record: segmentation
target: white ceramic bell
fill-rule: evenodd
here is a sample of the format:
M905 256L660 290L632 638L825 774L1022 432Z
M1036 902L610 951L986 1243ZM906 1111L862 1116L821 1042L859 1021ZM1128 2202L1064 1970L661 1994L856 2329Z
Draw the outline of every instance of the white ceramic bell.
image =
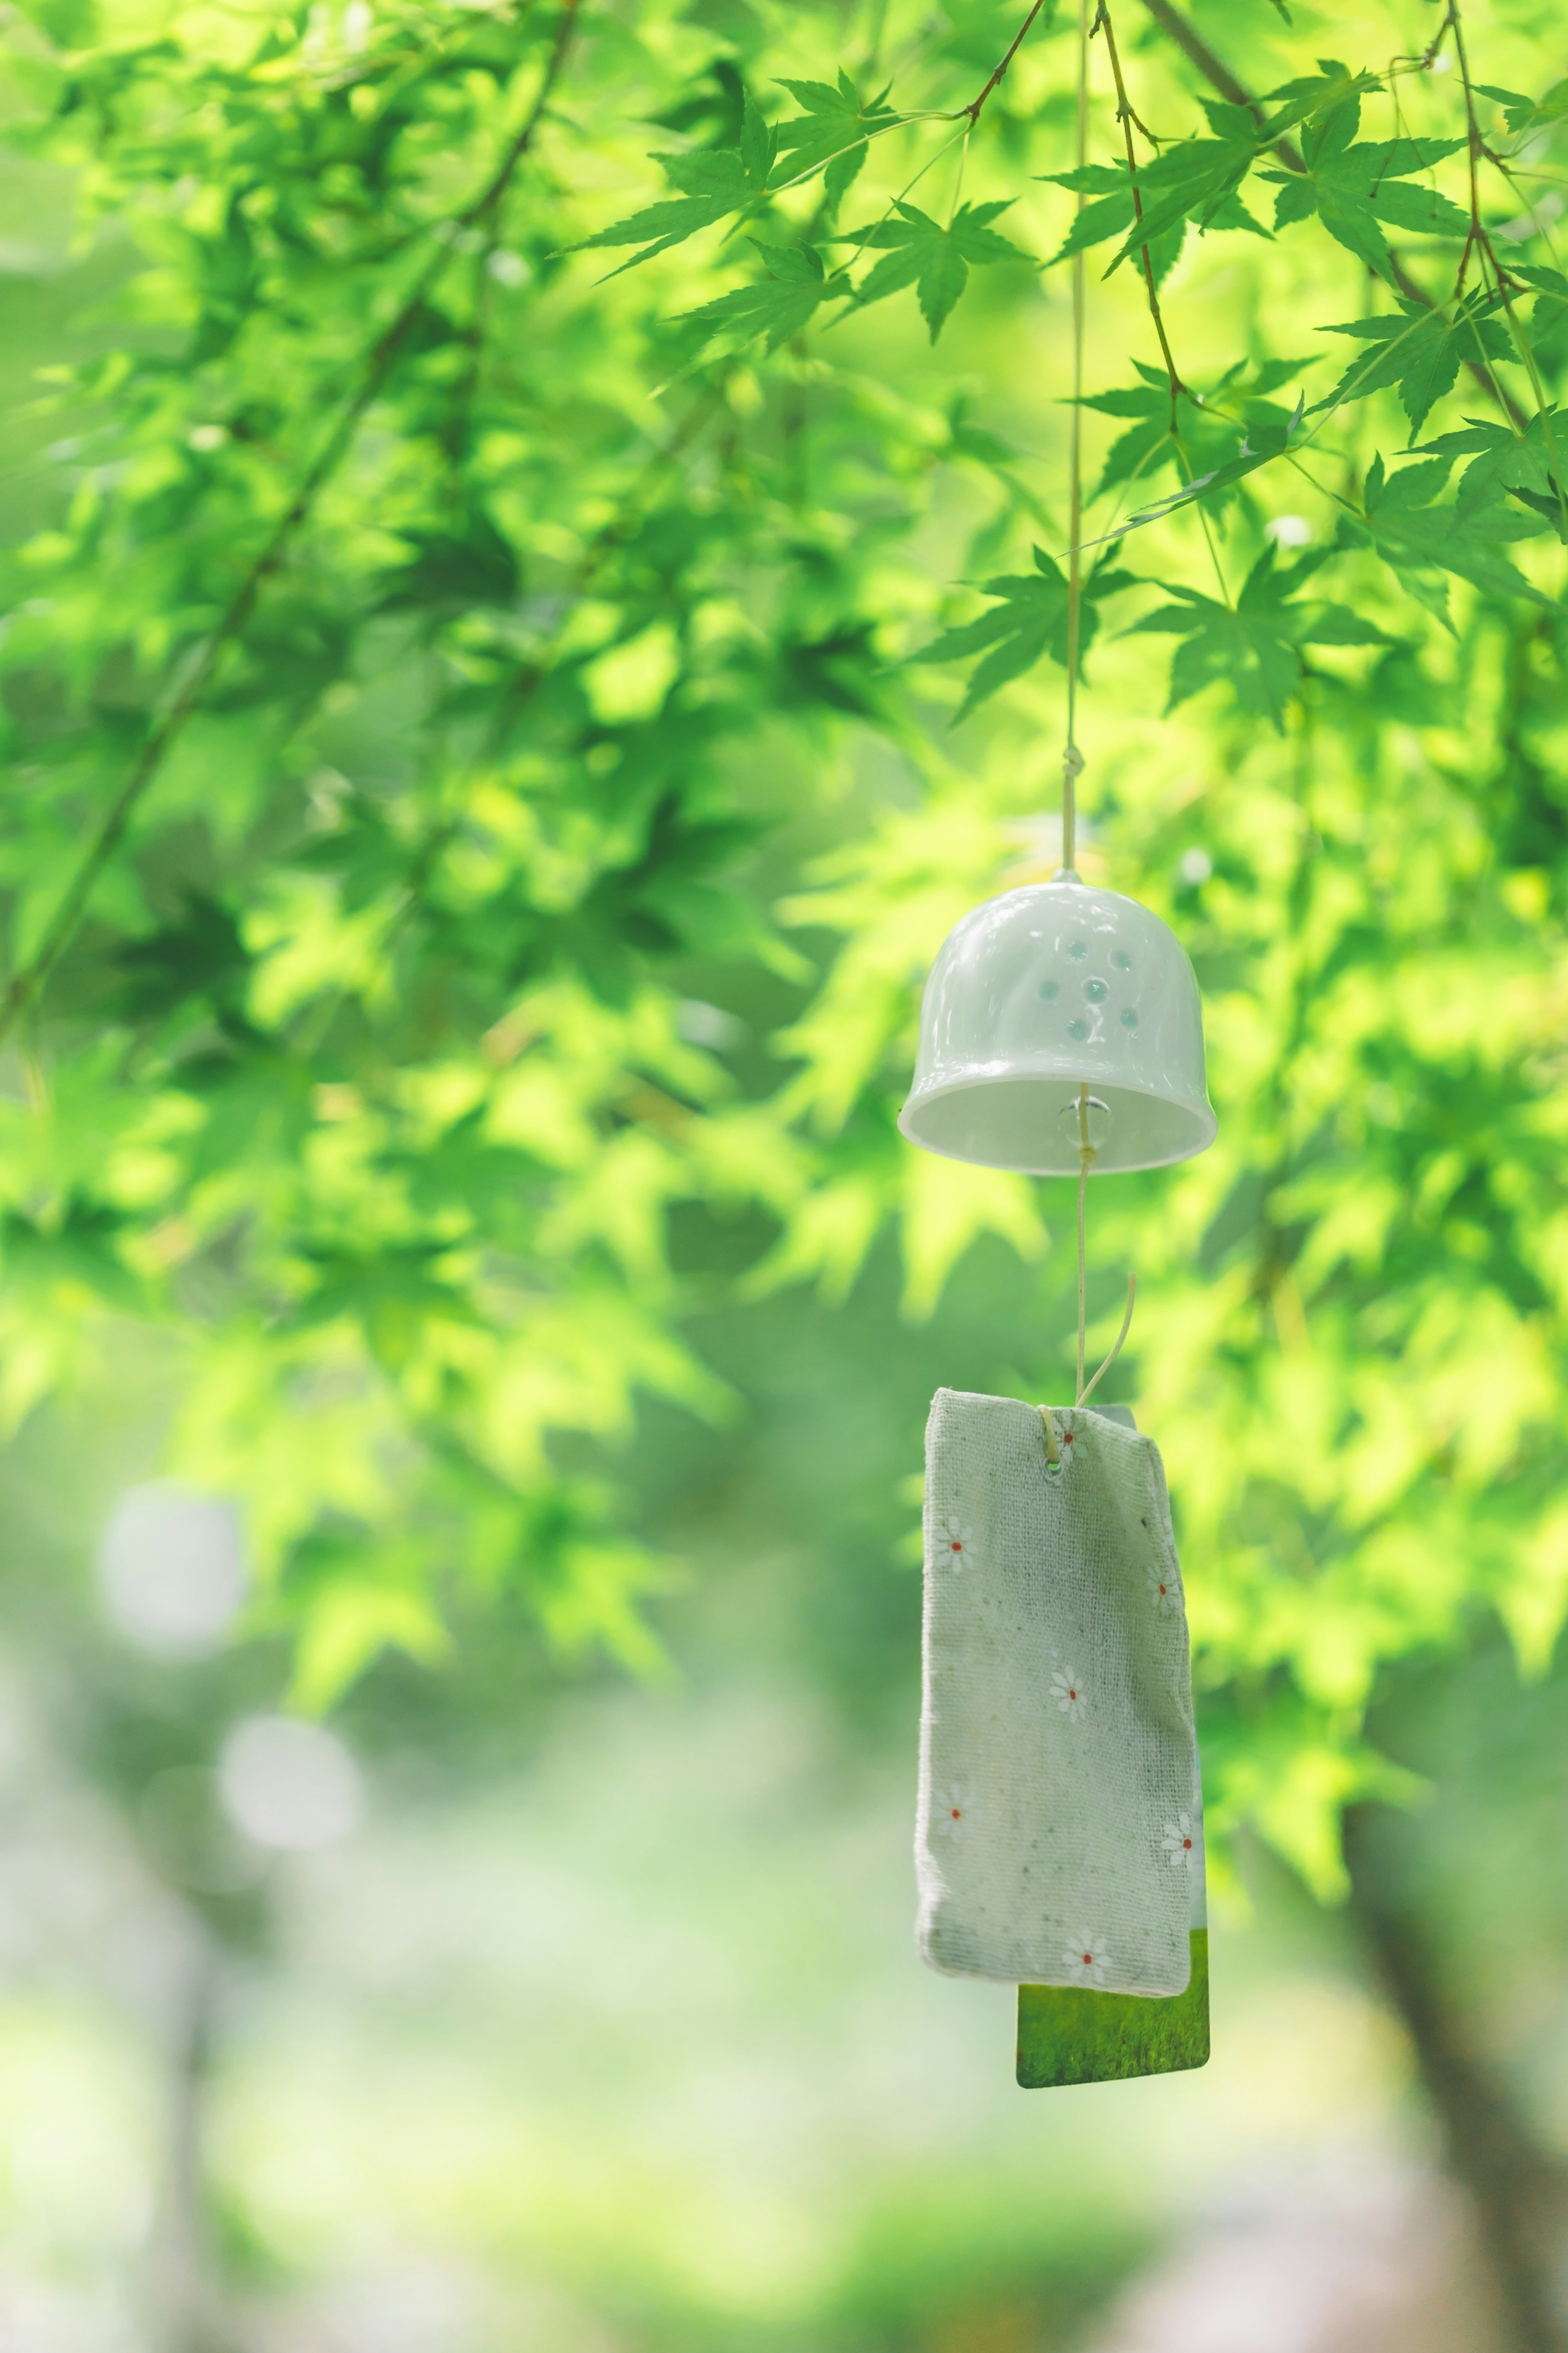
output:
M1199 991L1189 959L1170 928L1138 902L1063 871L1048 882L1015 889L979 906L955 926L936 959L925 989L915 1080L898 1124L910 1143L952 1158L1035 1174L1079 1174L1079 1090L1089 1087L1089 1131L1097 1174L1164 1166L1194 1155L1214 1141L1217 1124L1206 1095Z

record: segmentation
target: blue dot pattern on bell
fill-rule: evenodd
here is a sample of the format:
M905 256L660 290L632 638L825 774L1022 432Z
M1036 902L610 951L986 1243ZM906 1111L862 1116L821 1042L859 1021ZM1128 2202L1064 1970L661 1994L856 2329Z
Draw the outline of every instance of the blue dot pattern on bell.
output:
M1096 976L1082 982L1081 996L1092 1007L1105 1003L1110 994L1110 983ZM1076 1042L1086 1042L1094 1033L1094 1024L1080 1016L1072 1016L1065 1024L1067 1035ZM1038 983L1037 996L1044 1004L1055 1004L1061 997L1061 984L1053 978ZM1065 953L1069 961L1081 964L1089 959L1089 945L1080 937L1067 944ZM1133 959L1124 950L1115 950L1109 959L1115 971L1131 975L1133 970ZM1130 1006L1120 1013L1121 1025L1129 1032L1138 1029L1139 1014Z

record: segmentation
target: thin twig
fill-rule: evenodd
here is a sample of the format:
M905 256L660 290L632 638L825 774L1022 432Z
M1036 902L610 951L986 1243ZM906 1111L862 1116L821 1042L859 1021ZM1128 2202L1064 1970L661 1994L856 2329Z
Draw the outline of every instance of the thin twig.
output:
M1044 0L1034 0L1022 24L1007 50L975 99L959 111L968 116L972 127L977 123L980 113L990 96L1005 77L1014 58L1044 5Z
M1162 28L1221 97L1250 112L1261 129L1267 121L1262 106L1170 0L1143 0L1143 4ZM1482 361L1468 359L1463 364L1480 386L1504 410L1517 431L1527 423L1525 413ZM1428 310L1441 308L1405 268L1396 254L1389 256L1396 290L1408 300ZM1274 142L1274 153L1293 173L1305 174L1306 166L1300 149L1287 137Z
M1135 222L1142 225L1143 211L1132 133L1135 118L1128 95L1107 0L1100 0L1091 34L1103 29L1117 94L1117 118L1122 131ZM1166 368L1170 386L1172 438L1177 440L1177 406L1179 396L1186 389L1179 374L1165 329L1158 296L1156 279L1150 247L1145 241L1140 247L1149 309Z
M637 524L641 512L643 491L682 457L721 403L723 378L719 376L694 403L678 427L649 458L610 516L589 541L565 585L563 617L556 631L556 653L567 614L595 581L602 566ZM486 760L500 757L510 733L551 671L552 652L548 648L521 665L491 718L481 756Z

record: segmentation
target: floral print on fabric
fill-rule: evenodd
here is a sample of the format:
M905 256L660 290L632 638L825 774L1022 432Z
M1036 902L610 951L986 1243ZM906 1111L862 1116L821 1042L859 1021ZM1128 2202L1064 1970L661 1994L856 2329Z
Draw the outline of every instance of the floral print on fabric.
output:
M955 1571L961 1571L975 1558L972 1528L954 1513L939 1518L936 1532L936 1548L939 1558L944 1558Z
M1069 1971L1073 1981L1102 1988L1110 1957L1106 1947L1086 1929L1074 1945L1065 1949L1062 1957L1064 1968Z
M1194 1829L1188 1812L1179 1812L1175 1823L1166 1823L1163 1831L1163 1844L1168 1861L1175 1868L1191 1868L1195 1861L1197 1841Z
M1163 1615L1174 1615L1179 1605L1180 1589L1174 1572L1155 1562L1147 1571L1149 1595L1156 1609Z
M931 1827L933 1835L946 1838L955 1846L962 1846L978 1826L979 1808L966 1782L954 1778L943 1788L932 1788L931 1799Z
M1080 1678L1070 1665L1058 1670L1051 1676L1050 1696L1059 1709L1073 1722L1079 1721L1087 1706L1087 1694Z

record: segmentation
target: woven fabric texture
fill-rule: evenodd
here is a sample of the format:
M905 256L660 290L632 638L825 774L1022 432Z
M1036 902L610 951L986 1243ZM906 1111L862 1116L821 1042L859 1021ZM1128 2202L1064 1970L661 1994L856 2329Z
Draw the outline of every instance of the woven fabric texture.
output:
M933 1401L927 1431L923 1695L917 1843L920 1951L945 1973L1170 1997L1188 1985L1194 1867L1202 1868L1187 1626L1163 1466L1152 1440L1087 1408L1055 1411L1061 1470L1052 1474L1040 1410L1017 1401L942 1389Z

